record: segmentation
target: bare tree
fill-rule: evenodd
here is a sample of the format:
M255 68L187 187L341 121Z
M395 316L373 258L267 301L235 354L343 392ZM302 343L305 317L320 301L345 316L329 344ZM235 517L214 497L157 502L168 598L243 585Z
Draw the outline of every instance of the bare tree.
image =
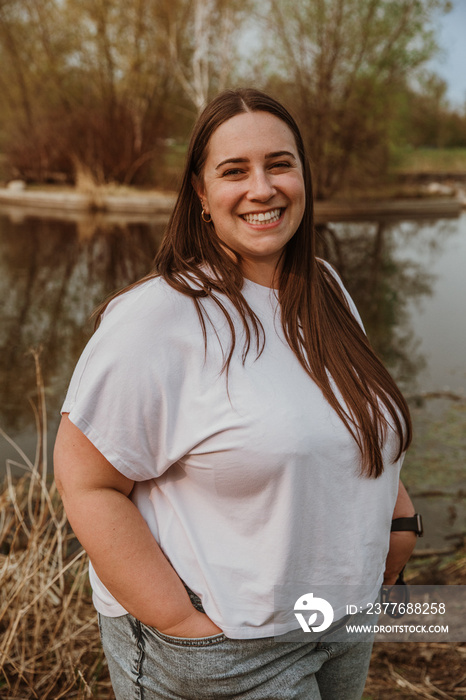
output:
M248 15L251 3L246 0L235 1L223 0L179 0L175 3L167 1L160 16L166 28L167 45L173 72L181 87L198 113L203 109L213 91L222 90L236 78L235 69L238 59L238 41L244 20Z
M314 164L318 197L329 196L341 187L348 176L371 175L386 168L388 153L388 136L397 93L436 49L432 24L437 12L446 11L450 4L444 0L400 0L393 2L386 0L270 0L268 20L276 57L279 61L281 76L275 79L275 85L288 95L301 119Z
M21 176L44 180L56 169L72 176L76 163L81 163L99 179L129 181L140 176L156 150L161 151L159 140L166 128L168 96L174 84L167 54L165 37L159 23L153 21L157 0L137 0L129 5L120 0L1 0L0 5L0 56L2 63L0 84L6 104L0 112L10 158Z

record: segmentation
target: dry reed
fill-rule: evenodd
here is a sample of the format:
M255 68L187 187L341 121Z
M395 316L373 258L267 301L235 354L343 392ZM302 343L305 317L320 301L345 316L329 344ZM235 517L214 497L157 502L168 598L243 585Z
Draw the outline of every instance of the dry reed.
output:
M99 641L96 617L92 605L87 578L87 558L69 528L55 484L47 469L47 430L45 396L37 352L33 352L37 381L37 395L32 403L37 429L37 446L33 461L0 428L0 433L15 449L19 461L7 460L5 484L0 495L0 697L12 700L75 698L113 698ZM17 480L12 477L13 468L22 470L25 474Z
M33 404L38 436L35 456L33 461L0 429L0 434L15 448L19 461L8 460L4 487L0 494L0 698L11 700L57 700L61 698L84 700L91 698L110 700L113 695L99 640L95 613L91 601L87 577L87 558L69 528L55 485L47 470L47 431L44 388L41 377L38 354L33 351L37 380L37 396ZM376 644L364 698L387 700L394 698L465 698L464 657L466 649L465 644L409 644ZM466 570L464 548L457 558L441 569L448 575L449 583L465 584ZM25 473L18 481L13 479L12 470L15 466Z

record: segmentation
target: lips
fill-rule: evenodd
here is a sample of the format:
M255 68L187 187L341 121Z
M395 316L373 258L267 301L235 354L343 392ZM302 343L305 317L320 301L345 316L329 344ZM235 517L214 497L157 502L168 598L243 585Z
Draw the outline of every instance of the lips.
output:
M244 214L240 216L248 223L251 224L267 224L274 223L280 219L283 209L279 208L274 209L262 212Z

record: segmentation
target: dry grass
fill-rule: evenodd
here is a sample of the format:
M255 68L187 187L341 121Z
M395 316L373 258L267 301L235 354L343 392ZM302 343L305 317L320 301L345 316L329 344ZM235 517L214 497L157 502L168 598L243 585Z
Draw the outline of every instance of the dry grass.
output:
M75 186L74 190L89 197L91 208L102 208L103 202L103 197L108 195L129 196L139 191L134 187L114 182L107 182L102 174L95 174L84 164L76 160L75 163Z
M0 698L11 700L56 700L63 698L111 700L113 695L98 635L97 624L88 586L86 556L69 529L55 485L47 474L46 411L38 358L34 352L38 390L36 399L32 404L36 419L38 440L35 457L31 461L0 428L0 434L15 447L19 461L8 463L5 484L0 494ZM433 700L466 698L466 644L391 644L377 643L374 648L364 700L410 700L414 698ZM450 560L437 559L412 571L408 579L410 583L431 583L433 579L446 583L466 585L466 545ZM23 469L24 477L14 481L11 472L13 467Z
M71 533L54 482L47 475L46 416L44 394L37 354L35 352L38 392L33 405L36 420L38 437L36 453L33 461L0 429L0 434L15 447L19 461L8 461L5 484L0 496L0 697L11 700L75 698L113 698L100 645L95 613L92 606L87 580L87 562L85 554ZM12 478L12 467L23 469L24 475L18 480Z
M416 699L431 700L464 700L466 696L466 643L385 643L381 642L374 645L369 673L363 700L412 700ZM408 583L428 585L435 583L466 586L466 539L454 556L448 559L438 556L416 566L415 561L409 565L411 572L406 576Z

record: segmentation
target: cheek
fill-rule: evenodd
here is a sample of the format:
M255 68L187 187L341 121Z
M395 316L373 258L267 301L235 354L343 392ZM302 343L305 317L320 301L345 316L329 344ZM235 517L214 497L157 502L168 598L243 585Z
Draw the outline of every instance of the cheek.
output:
M233 183L229 183L227 187L221 185L216 187L212 187L207 190L206 197L212 211L216 211L224 213L227 213L233 209L242 195L239 187L235 187Z
M283 192L293 203L300 204L305 202L305 190L303 177L301 173L295 171L284 176L282 180L277 180L276 182L278 189L282 190Z
M297 182L291 193L291 197L300 209L303 214L304 212L306 200L306 196L303 183L302 182Z

